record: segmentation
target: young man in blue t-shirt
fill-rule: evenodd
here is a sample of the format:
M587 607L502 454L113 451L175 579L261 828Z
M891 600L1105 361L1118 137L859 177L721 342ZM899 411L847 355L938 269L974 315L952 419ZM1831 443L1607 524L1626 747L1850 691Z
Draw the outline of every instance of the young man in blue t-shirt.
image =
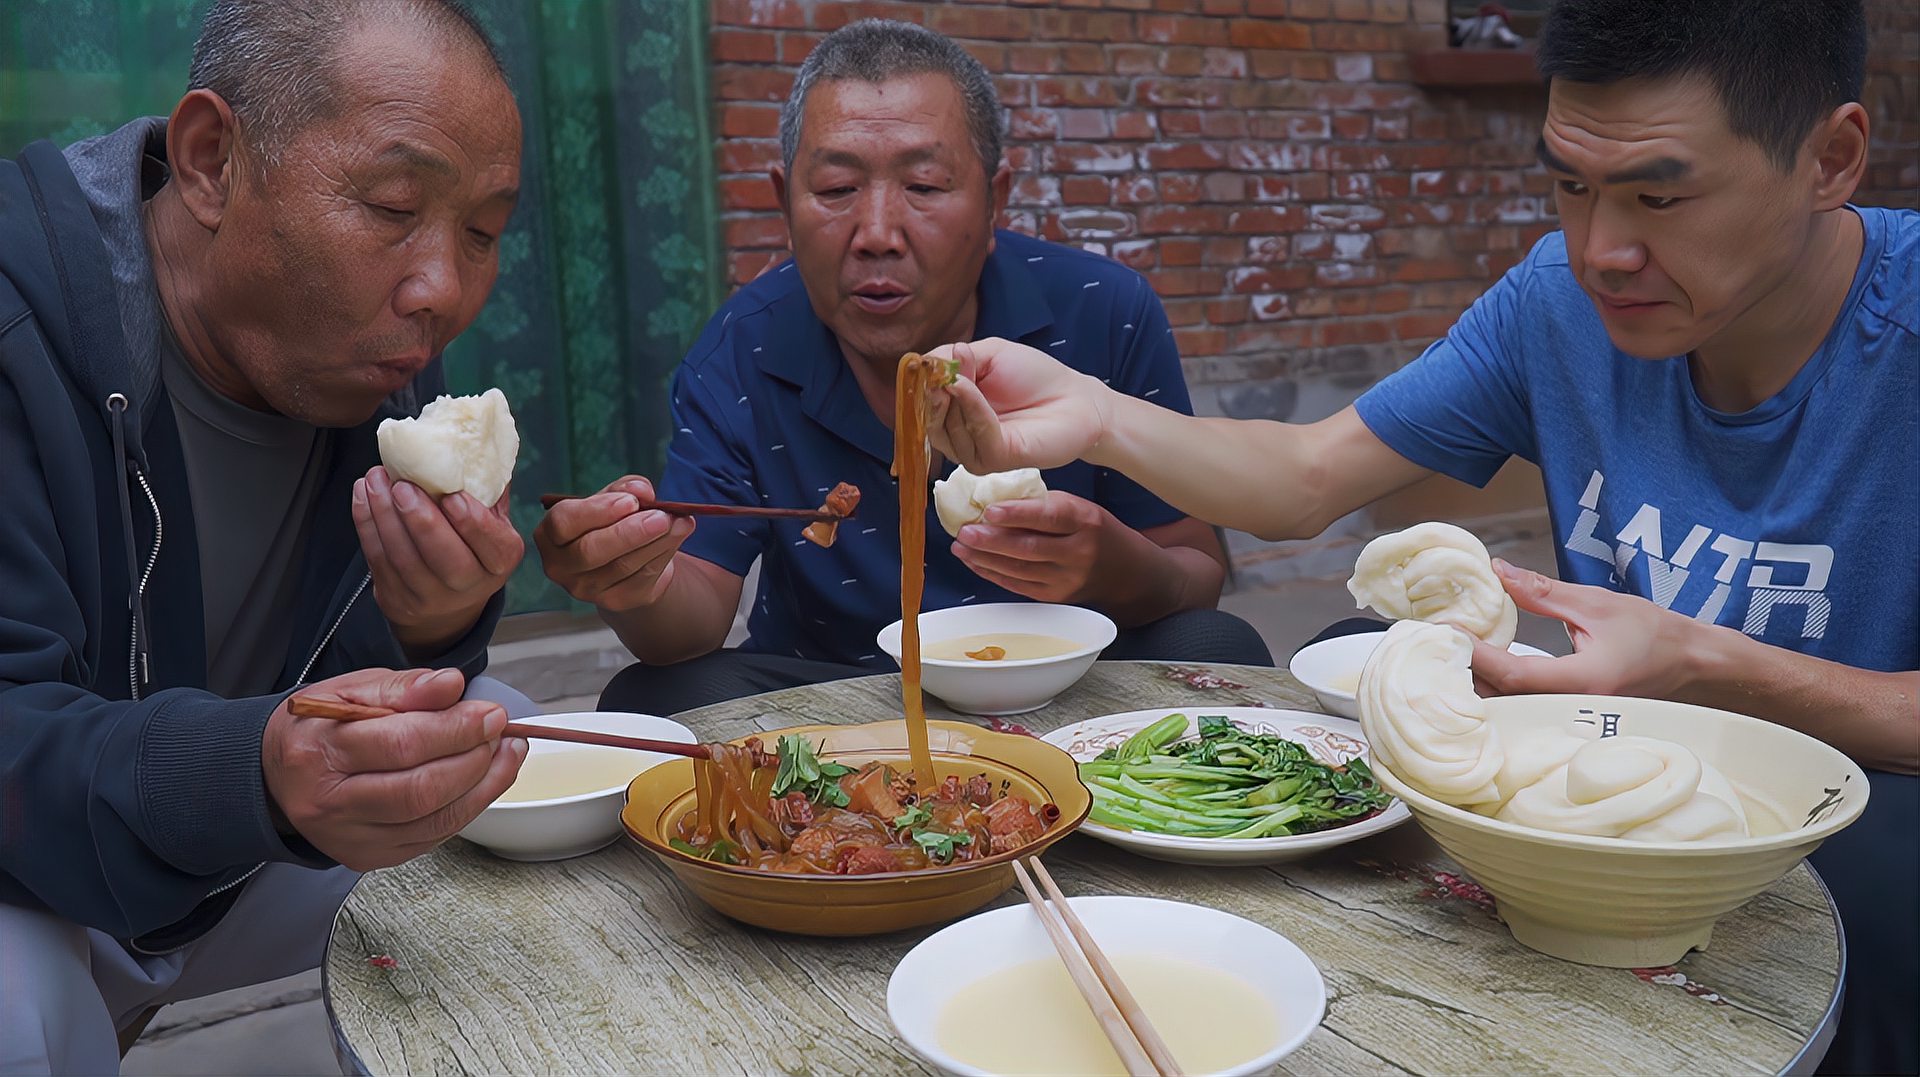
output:
M1309 426L1189 418L1113 393L1024 346L996 340L956 347L972 376L955 387L937 439L969 468L991 470L1080 459L1125 473L1192 516L1274 538L1309 538L1343 515L1435 471L1480 484L1514 454L1540 464L1559 548L1560 582L1504 565L1499 570L1518 605L1568 623L1576 654L1549 660L1479 646L1474 673L1496 692L1606 692L1686 700L1756 715L1821 737L1872 770L1866 815L1813 856L1841 911L1848 936L1846 1013L1826 1067L1835 1071L1915 1072L1916 767L1920 765L1920 249L1920 215L1849 206L1867 161L1868 117L1860 103L1866 29L1858 1L1676 4L1643 0L1562 0L1545 22L1539 59L1551 89L1538 155L1553 178L1563 231L1546 237L1423 355L1332 418Z

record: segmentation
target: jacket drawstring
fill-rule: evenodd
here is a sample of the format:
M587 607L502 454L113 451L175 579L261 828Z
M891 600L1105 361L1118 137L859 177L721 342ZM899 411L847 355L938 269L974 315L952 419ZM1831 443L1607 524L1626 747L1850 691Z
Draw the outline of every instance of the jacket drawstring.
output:
M148 641L129 486L133 466L126 456L125 417L128 407L127 396L116 392L106 402L112 417L111 428L116 467L121 476L117 489L128 581L128 598L132 624L129 654L129 679L131 699L138 700L148 675Z

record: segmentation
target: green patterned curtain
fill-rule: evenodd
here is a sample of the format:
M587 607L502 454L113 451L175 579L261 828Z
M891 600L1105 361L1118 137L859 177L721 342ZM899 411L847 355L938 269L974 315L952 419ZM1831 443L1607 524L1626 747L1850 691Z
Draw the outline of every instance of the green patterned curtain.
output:
M508 589L512 612L566 608L567 598L544 580L530 546L541 491L590 491L629 471L657 475L670 431L664 399L667 377L723 295L707 112L706 5L689 0L473 0L506 61L526 127L521 202L502 247L500 280L478 320L447 352L448 379L459 393L499 385L512 402L523 442L514 488L514 517L529 541L529 557ZM181 93L205 0L0 0L0 152L9 155L42 136L63 144L105 131L137 115L165 113Z

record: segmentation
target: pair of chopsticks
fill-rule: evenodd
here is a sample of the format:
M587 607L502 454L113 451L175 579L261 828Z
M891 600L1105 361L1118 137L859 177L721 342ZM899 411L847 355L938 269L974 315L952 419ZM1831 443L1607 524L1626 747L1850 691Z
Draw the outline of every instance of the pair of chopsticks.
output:
M664 741L511 721L505 725L503 736L515 736L639 750L702 759L710 758L707 745ZM288 700L289 711L293 716L351 721L384 717L396 713L393 709L302 695L297 695Z
M838 522L847 518L846 514L841 514L821 509L803 509L724 504L710 504L669 501L653 501L642 507L681 516L718 516L779 518L805 520L818 523ZM586 495L547 493L538 498L543 508L550 509L564 501L578 499Z
M1044 889L1044 896L1018 858L1013 864L1018 880L1068 971L1131 1077L1177 1077L1183 1071L1139 1004L1073 910L1037 855L1026 861Z

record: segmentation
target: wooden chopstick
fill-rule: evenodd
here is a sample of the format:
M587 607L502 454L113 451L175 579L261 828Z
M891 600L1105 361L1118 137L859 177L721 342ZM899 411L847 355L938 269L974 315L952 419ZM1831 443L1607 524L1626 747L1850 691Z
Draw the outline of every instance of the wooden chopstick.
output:
M743 505L693 503L673 501L654 501L641 507L683 516L710 516L763 517L807 520L813 522L839 522L851 517L844 515L818 509L781 508ZM542 507L549 509L566 500L577 499L585 495L547 493L539 496Z
M1160 1073L1172 1077L1183 1072L1174 1056L1114 967L1089 933L1039 858L1030 857L1031 869L1075 940L1079 943L1092 967Z
M1127 1017L1105 987L1063 920L1049 904L1020 861L1016 859L1013 864L1018 880L1072 979L1131 1077L1164 1077L1141 1043Z
M503 735L516 736L646 751L703 759L710 755L706 745L664 741L511 721L503 729ZM396 713L392 709L301 695L288 699L289 712L295 716L351 721L383 717Z

